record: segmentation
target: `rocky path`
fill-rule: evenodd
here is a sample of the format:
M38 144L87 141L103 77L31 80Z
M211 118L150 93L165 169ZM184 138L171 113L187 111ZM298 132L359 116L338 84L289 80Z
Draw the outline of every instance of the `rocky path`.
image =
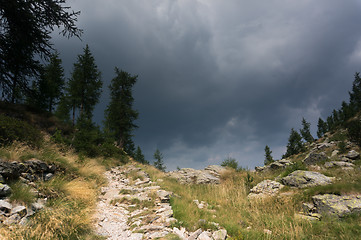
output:
M98 234L106 237L111 240L119 239L124 240L128 239L131 240L152 239L166 237L172 238L176 236L181 239L200 240L225 239L227 234L224 230L213 232L203 231L200 229L194 232L188 232L183 228L179 229L171 226L177 220L173 218L173 212L169 202L171 193L161 189L157 184L152 182L147 174L139 168L132 165L128 165L114 168L104 174L108 181L108 186L102 188L102 192L97 207L97 211L95 215L95 227Z

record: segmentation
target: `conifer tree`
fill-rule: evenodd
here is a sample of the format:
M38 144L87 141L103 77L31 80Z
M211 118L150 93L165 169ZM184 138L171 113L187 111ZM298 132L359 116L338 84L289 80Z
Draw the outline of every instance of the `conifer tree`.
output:
M132 138L132 133L134 129L138 127L134 122L138 117L138 112L132 108L134 100L132 93L132 88L137 80L137 76L132 76L128 73L115 68L116 76L113 78L109 87L110 91L110 96L111 100L105 112L105 126L115 140L116 140L119 147L124 149L128 154L132 155L134 152L134 144Z
M354 80L351 93L350 91L349 93L350 99L350 104L356 113L357 112L361 110L361 80L360 73L358 72L356 72L354 78Z
M84 48L84 52L82 55L78 55L78 59L74 66L71 78L68 82L66 90L66 102L72 110L72 116L73 126L75 123L75 113L77 109L81 118L83 114L86 118L91 119L92 117L92 113L95 106L98 103L101 92L102 83L101 78L101 74L96 65L95 60L91 53L88 45Z
M265 147L265 157L264 164L267 165L273 162L274 162L274 160L271 154L272 154L272 152L267 144Z
M321 138L327 131L327 123L325 122L320 118L319 117L317 128L318 126L317 134L318 138Z
M302 119L302 124L303 128L300 131L301 135L305 141L310 143L314 141L314 139L310 132L310 123L305 120L305 118Z
M302 138L300 134L292 128L291 131L288 141L286 153L283 156L283 158L286 158L295 154L297 154L305 150L302 142Z
M143 164L149 164L149 162L145 160L145 158L142 152L140 147L138 146L134 156L134 159L138 162L142 163Z
M52 113L54 107L58 102L58 101L62 95L63 87L65 82L64 77L64 71L61 65L62 62L57 51L51 55L50 59L49 64L44 67L44 73L38 82L38 94L40 106L39 107Z
M52 45L50 41L52 33L55 27L63 27L62 34L69 36L80 36L82 31L75 26L79 12L69 11L69 7L63 5L66 0L1 0L0 3L0 67L0 89L4 97L11 102L15 102L18 97L25 93L29 93L29 81L40 76L41 68L39 57L45 59L49 56Z
M163 157L162 153L158 150L160 149L156 149L156 150L153 156L156 161L154 161L154 167L155 167L161 171L165 171L166 169L165 165L164 167Z

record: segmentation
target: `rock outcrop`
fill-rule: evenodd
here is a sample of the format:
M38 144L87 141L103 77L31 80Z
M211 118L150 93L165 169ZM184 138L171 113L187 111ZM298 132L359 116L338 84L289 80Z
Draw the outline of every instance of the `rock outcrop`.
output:
M173 171L168 173L168 177L174 178L182 184L219 184L220 182L220 177L221 173L226 169L224 167L215 165L210 165L212 166L209 166L203 170L197 170L190 168L183 168L177 171Z
M318 163L327 161L328 159L327 155L323 152L319 153L312 152L303 160L304 164L309 165L313 165L318 164Z
M280 183L275 181L267 180L265 180L259 183L254 187L250 190L250 195L249 193L248 198L262 198L276 195L276 194L285 186Z
M320 219L325 215L339 217L343 217L353 213L361 212L361 195L346 195L342 196L331 194L326 194L322 195L316 195L312 197L312 203L303 203L303 214L311 217Z
M261 167L257 167L254 169L258 172L267 172L276 170L280 169L284 169L289 166L293 164L290 160L284 159L282 159L271 163L268 165Z
M300 188L312 187L314 186L331 184L335 178L329 177L317 172L309 171L297 170L285 177L281 180L283 184L288 186Z

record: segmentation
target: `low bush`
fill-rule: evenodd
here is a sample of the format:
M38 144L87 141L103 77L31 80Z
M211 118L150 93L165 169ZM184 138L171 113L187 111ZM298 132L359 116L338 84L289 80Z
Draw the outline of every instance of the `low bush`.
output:
M23 121L10 117L0 114L0 146L10 145L15 141L19 141L24 142L33 147L40 147L43 137L39 130L27 123Z

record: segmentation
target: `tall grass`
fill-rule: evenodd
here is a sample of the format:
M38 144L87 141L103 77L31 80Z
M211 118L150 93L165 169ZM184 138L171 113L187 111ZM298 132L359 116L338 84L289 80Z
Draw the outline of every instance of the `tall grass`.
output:
M164 180L158 183L164 188L175 193L177 197L172 197L171 202L175 217L181 225L192 231L200 227L205 229L210 228L212 222L218 223L225 228L232 239L346 239L360 239L361 223L361 217L357 216L339 221L335 221L331 219L324 219L320 222L315 223L300 219L294 216L301 211L301 202L308 200L310 196L319 192L321 188L327 189L328 188L332 189L331 185L318 188L311 188L305 191L293 189L292 191L288 189L291 194L283 193L279 196L256 200L247 200L247 185L245 182L248 172L244 171L239 172L233 171L227 171L221 178L221 184L217 185L182 185L173 179L169 179L165 174L160 172L153 168L146 167L145 169L150 175L153 182L160 178ZM354 191L361 192L355 173L348 173L353 176L354 184L348 188L341 182L335 184L333 188L344 188L346 192ZM206 202L211 206L207 209L199 209L193 201L195 199ZM256 183L262 180L265 176L261 177L254 175ZM204 219L209 224L200 224L199 219ZM271 234L265 233L265 230L271 230Z

